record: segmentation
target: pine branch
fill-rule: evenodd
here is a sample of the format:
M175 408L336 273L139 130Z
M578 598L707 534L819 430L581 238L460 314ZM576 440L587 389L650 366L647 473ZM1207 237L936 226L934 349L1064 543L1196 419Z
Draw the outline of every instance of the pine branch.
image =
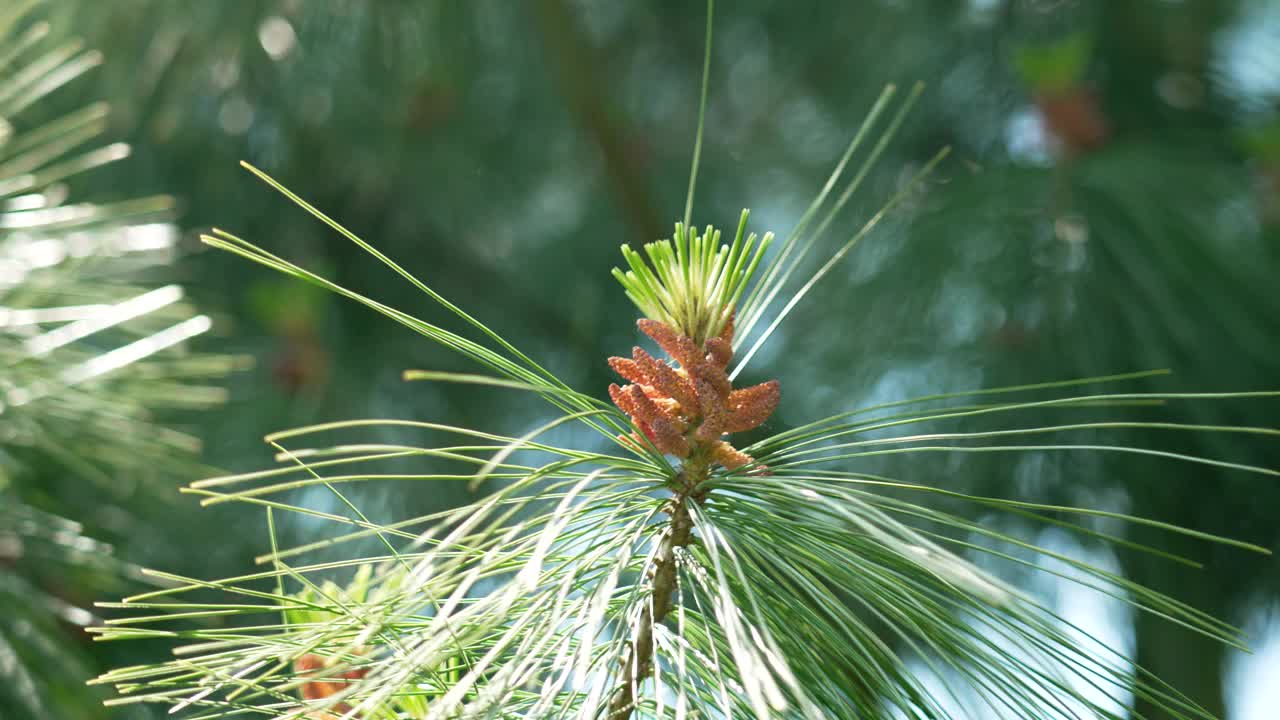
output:
M415 420L352 420L272 434L280 467L204 480L187 489L206 504L237 503L269 511L270 551L258 559L267 569L212 581L153 572L174 586L125 599L138 613L94 630L105 640L166 638L180 643L180 654L169 662L120 669L100 677L120 692L113 704L154 703L206 717L253 711L288 717L516 718L669 716L852 718L875 713L912 720L991 715L1119 720L1118 698L1133 697L1177 718L1209 718L1208 711L1008 582L1000 570L1037 572L1077 584L1226 646L1244 647L1240 630L1184 602L1004 529L992 514L1192 565L1190 560L1087 523L1101 518L1257 553L1258 546L1112 512L1009 500L939 487L927 466L904 478L889 473L877 460L1057 452L1093 456L1106 452L1273 477L1269 467L1094 438L1123 429L1272 436L1280 430L1218 423L1117 422L1076 415L1119 405L1157 406L1171 400L1234 403L1280 397L1278 392L1184 394L1104 392L1085 387L1149 376L1132 374L908 398L831 415L739 448L736 434L762 426L782 400L778 382L734 389L729 367L736 350L755 337L738 370L803 298L909 193L926 192L921 173L805 276L803 262L880 157L916 93L880 128L892 92L885 92L795 229L753 277L764 251L738 236L722 246L713 227L700 235L683 221L673 238L623 256L631 271L615 273L643 316L636 325L666 356L639 348L609 364L628 384L608 388L616 409L560 380L536 360L334 220L255 169L263 180L376 260L463 326L458 332L380 303L222 230L205 237L206 243L348 298L477 363L487 375L411 371L408 379L461 383L535 395L555 412L518 436ZM378 524L349 499L344 484L374 482L465 482L492 490L461 508ZM284 511L336 527L329 537L292 548L278 545L273 518ZM305 487L334 496L342 512L297 505L291 492ZM433 438L393 443L357 435L390 428ZM575 427L590 443L562 448L543 435ZM1029 408L1065 420L1022 425L1008 421ZM882 133L851 178L844 177L852 157L876 131ZM415 458L433 463L418 473L404 469ZM376 554L338 552L366 542ZM345 586L331 576L359 568Z
M669 525L656 550L651 580L651 602L644 607L635 628L608 714L609 720L627 720L635 710L635 691L653 672L654 625L664 622L673 605L677 574L676 551L687 548L692 540L693 523L687 504L692 501L694 490L706 479L707 468L701 468L701 478L689 483L673 496L667 510L670 517ZM699 468L687 468L680 473L679 481L684 483L691 470L696 474Z
M162 522L137 508L172 504L172 478L208 473L198 460L199 438L167 426L174 414L220 405L226 394L216 381L246 363L243 359L189 351L184 344L209 329L211 320L195 311L179 285L147 286L141 273L171 261L178 232L172 224L174 200L163 196L102 203L76 193L80 176L129 157L130 147L120 142L94 147L106 129L107 105L96 102L58 116L43 115L51 95L102 62L102 56L74 40L55 44L50 24L37 19L45 8L39 0L25 0L0 10L0 305L0 451L5 467L0 473L0 616L0 706L34 717L92 715L101 699L82 685L91 674L79 629L99 621L83 599L121 591L139 582L139 568L116 556L108 541L121 538L99 520L111 516L110 526L138 528Z

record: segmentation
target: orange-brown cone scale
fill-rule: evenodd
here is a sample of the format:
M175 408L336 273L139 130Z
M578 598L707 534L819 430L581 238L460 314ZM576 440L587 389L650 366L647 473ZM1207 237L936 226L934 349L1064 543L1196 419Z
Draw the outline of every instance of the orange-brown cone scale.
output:
M659 346L665 352L686 369L701 362L703 358L703 354L692 339L679 333L674 329L658 321L642 318L636 322L639 329L655 341Z
M775 380L735 391L725 371L732 358L733 320L732 316L719 336L708 339L700 348L694 340L658 321L643 318L637 322L639 329L655 341L680 367L675 367L637 347L631 358L609 357L610 367L631 384L625 386L611 385L608 391L614 403L630 417L638 432L622 437L623 441L636 447L643 445L642 436L661 452L685 459L700 449L716 463L731 471L755 461L723 439L723 435L750 430L764 423L776 408L780 398L779 383ZM758 472L767 471L762 465Z

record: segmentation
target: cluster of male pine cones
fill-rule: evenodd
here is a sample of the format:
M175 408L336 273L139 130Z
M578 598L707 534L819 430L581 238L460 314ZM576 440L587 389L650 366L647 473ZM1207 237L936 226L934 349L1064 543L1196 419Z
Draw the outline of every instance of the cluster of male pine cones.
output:
M364 677L368 671L364 669L356 669L337 674L326 674L326 669L332 663L321 656L313 653L307 653L293 661L295 669L301 676L311 678L301 685L301 693L304 700L311 701L320 701L330 697L346 689L349 684ZM345 703L337 703L327 711L315 711L307 715L308 720L336 720L341 715L350 711L351 707Z
M630 417L639 432L623 438L639 446L643 444L641 435L660 451L683 459L698 454L730 470L754 463L754 459L733 447L722 436L757 428L772 414L780 399L779 383L774 380L743 389L734 390L727 375L727 367L732 358L733 320L731 316L720 335L707 339L701 347L691 338L663 323L650 319L639 319L637 326L677 363L678 367L654 357L640 347L633 348L632 358L610 357L609 364L618 374L632 383L621 387L612 383L608 389L613 402ZM757 466L755 472L766 472L765 466Z

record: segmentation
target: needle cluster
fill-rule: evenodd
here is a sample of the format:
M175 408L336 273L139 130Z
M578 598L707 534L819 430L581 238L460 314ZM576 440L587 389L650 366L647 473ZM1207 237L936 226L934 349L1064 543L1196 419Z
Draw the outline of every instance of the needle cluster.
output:
M758 241L757 234L744 235L750 211L743 209L733 242L720 244L721 232L708 225L700 236L695 228L677 221L673 239L644 244L644 256L624 244L621 251L631 270L614 269L613 274L624 287L628 296L646 317L669 326L699 345L720 333L729 321L754 272L773 240L773 233L767 233Z

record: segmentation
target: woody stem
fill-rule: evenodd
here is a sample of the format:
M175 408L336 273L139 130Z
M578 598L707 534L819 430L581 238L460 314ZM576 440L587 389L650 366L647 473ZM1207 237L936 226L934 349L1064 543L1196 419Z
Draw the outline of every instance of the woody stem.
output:
M687 547L691 541L693 525L688 506L691 494L707 473L707 469L684 467L678 477L682 485L672 498L667 511L671 517L669 530L659 543L653 564L651 601L643 609L623 665L623 671L609 707L608 720L628 720L634 711L636 690L653 671L653 635L655 624L662 623L672 607L677 575L675 555L677 549ZM694 476L699 476L696 481L690 481Z

